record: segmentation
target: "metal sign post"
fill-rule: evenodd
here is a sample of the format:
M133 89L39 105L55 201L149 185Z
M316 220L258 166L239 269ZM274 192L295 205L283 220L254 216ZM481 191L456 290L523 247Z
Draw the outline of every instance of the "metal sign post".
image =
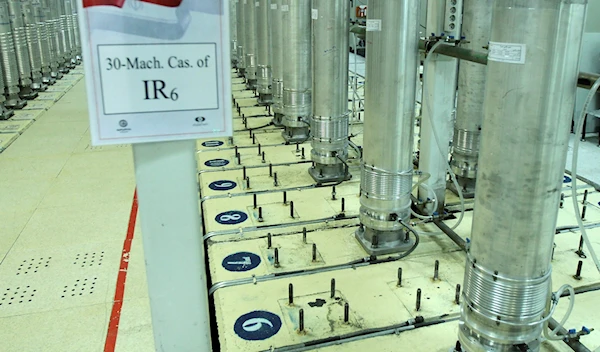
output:
M211 351L211 342L207 287L199 201L195 138L232 136L231 107L229 103L230 92L228 2L224 0L84 0L79 6L83 57L85 67L92 139L94 145L133 143L134 161L149 292L156 349L162 351Z

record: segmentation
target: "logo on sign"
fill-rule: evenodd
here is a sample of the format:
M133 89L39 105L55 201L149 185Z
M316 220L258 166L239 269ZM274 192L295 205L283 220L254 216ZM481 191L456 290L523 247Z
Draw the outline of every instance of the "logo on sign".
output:
M123 127L124 128L128 126L128 122L125 120L120 120L119 122L119 126Z
M202 146L207 147L215 147L222 146L224 143L221 141L215 140L211 140L213 141L206 141L202 143Z
M268 339L278 333L282 325L281 318L277 315L267 311L255 311L239 316L234 325L234 332L241 338L245 340L255 341Z
M259 256L253 253L247 252L239 252L230 255L224 258L222 262L222 266L227 270L233 272L243 272L251 270L259 266L261 262L261 260Z
M229 161L224 159L213 159L205 162L204 165L210 167L221 167L225 166L229 164Z
M197 122L203 122L207 119L205 117L201 116L200 117L196 117L195 120Z
M215 181L209 184L209 188L216 191L227 191L232 189L236 187L237 183L232 181L224 180L218 180L220 181Z
M563 176L563 183L569 183L573 180L568 176Z
M232 225L241 223L247 220L249 216L245 213L240 211L228 211L218 214L215 219L219 224L221 224Z

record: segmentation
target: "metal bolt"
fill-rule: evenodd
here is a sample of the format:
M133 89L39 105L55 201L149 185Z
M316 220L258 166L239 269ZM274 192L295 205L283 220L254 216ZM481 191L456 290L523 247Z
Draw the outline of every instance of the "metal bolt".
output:
M342 198L341 201L341 215L344 215L345 211L345 198Z
M462 346L459 340L458 342L457 340L454 351L452 352L462 352Z
M237 153L236 156L238 165L241 165L241 157L240 153Z
M253 208L256 209L257 207L257 194L253 194Z
M293 289L293 285L291 282L288 286L288 303L289 305L293 305L293 296L294 298Z
M296 143L296 152L299 152L300 151L299 147L299 143Z
M582 269L583 261L580 260L578 263L576 274L572 277L577 280L581 280L581 273Z
M575 253L581 258L587 258L587 257L583 251L583 248L584 240L582 235L580 238L578 249Z
M290 201L290 217L293 218L294 218L294 205L293 201Z
M269 164L269 177L273 177L273 168L272 164Z
M403 269L400 267L399 269L398 267L397 280L397 286L400 287L402 286L402 273Z
M259 222L263 222L264 221L262 213L262 207L259 207L258 210L258 220Z
M582 204L584 204L584 206L587 200L588 192L588 190L585 190L584 192L583 201L582 199Z
M249 130L249 134L250 138L253 138L253 135L252 130Z
M271 106L269 105L267 105L267 116L271 116Z
M267 236L267 247L269 250L272 246L272 237L271 233L268 233Z
M234 154L237 156L239 154L238 149L238 147L237 144L234 148Z
M346 302L344 305L344 323L348 323L349 321L349 312L350 314L349 307L349 303Z
M275 172L273 173L274 185L275 187L279 186L278 180L277 177L277 173Z
M266 163L265 154L264 150L262 153L262 158L261 162L264 163Z
M581 216L582 220L585 220L587 205L583 205L582 210Z
M304 311L305 310L301 309L299 311L299 330L300 332L304 332Z
M460 301L461 285L459 284L456 285L455 298L455 302L456 304L460 304Z
M248 176L246 179L246 189L250 189L250 179Z
M277 269L280 265L279 260L279 253L278 248L274 248L274 265Z
M565 196L564 193L561 193L560 201L560 205L559 206L561 209L564 208L564 200Z
M332 191L331 196L332 198L330 199L335 200L336 200L336 187L334 186L332 186Z
M252 134L252 144L256 144L256 141L255 134Z
M317 247L315 243L313 243L312 246L312 262L316 262L317 260Z
M301 159L305 159L305 151L304 147L302 147L301 152Z
M330 298L335 298L336 284L335 278L333 278L331 279L330 294Z
M302 233L303 235L303 243L306 244L307 242L307 232L306 227L303 227Z
M378 246L378 235L376 234L375 233L372 237L372 242L371 244L373 248L379 247Z
M246 167L245 165L242 170L243 170L243 179L246 179L247 178L247 174Z
M287 191L283 191L283 204L286 205L287 205Z
M438 280L439 278L439 260L436 260L434 266L434 273L433 280Z
M420 311L421 307L421 294L422 292L420 288L418 289L417 290L416 307L416 311Z
M262 154L261 145L259 142L258 147L258 154L256 155L260 156Z

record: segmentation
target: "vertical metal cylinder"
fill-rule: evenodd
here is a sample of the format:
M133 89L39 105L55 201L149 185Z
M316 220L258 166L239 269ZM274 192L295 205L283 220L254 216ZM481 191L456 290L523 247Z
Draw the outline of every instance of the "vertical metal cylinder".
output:
M58 0L42 0L47 2L48 9L50 15L53 32L54 45L56 52L56 58L58 66L58 70L63 73L69 72L69 70L66 66L67 58L68 56L66 52L66 35L64 25L60 19L61 11L58 5Z
M229 12L230 28L229 26L230 32L230 41L231 61L234 68L237 64L237 14L236 9L238 4L238 0L229 0Z
M577 82L578 64L587 0L494 0L485 98L475 208L470 247L465 271L459 338L465 351L511 351L513 346L527 344L530 351L539 351L539 340L543 327L542 320L550 297L551 283L551 260L560 193L568 145L570 125ZM520 160L515 168L515 154Z
M311 18L311 0L283 0L282 5L283 19L282 23L284 48L286 55L284 62L283 117L282 121L285 129L282 135L288 143L302 142L308 139L309 125L308 121L312 113L312 65L311 42L312 37Z
M42 78L42 83L52 83L51 72L51 58L49 44L49 39L46 24L45 14L41 4L40 0L31 0L31 6L36 27L37 41L34 45L38 45L39 50Z
M257 50L256 56L257 66L257 90L259 94L259 103L267 105L272 103L272 91L271 87L272 82L271 67L272 58L271 51L271 38L270 27L271 17L270 0L256 0L256 12Z
M256 86L256 53L257 45L256 22L256 8L254 0L243 0L244 4L245 34L244 32L245 40L244 44L245 58L245 75L247 82L248 89L254 89Z
M412 176L413 129L415 110L414 106L419 58L418 46L419 36L419 0L392 1L382 0L370 0L369 5L368 19L373 24L367 32L366 40L368 53L366 67L367 80L365 90L364 150L361 176L360 220L363 225L356 232L357 238L369 254L386 254L409 248L412 244L408 241L400 220L408 221L410 215ZM373 245L375 235L377 246Z
M282 126L283 98L283 65L284 61L283 48L283 30L281 6L284 0L271 0L271 42L272 60L271 64L272 68L272 84L273 106L274 117L273 120L274 125L278 126Z
M313 115L311 119L312 143L311 159L316 164L308 170L310 174L317 182L328 182L344 180L349 177L344 163L348 156L348 138L349 122L348 99L348 72L349 22L347 16L349 9L349 2L345 0L314 0L312 13L313 17L313 67L314 71L313 94Z
M19 0L9 0L8 5L10 20L14 43L18 73L19 73L19 85L22 87L29 87L32 82L31 79L31 68L27 43L23 13L21 8L21 4Z
M236 12L237 26L236 30L237 34L237 45L236 49L237 53L237 61L238 75L242 78L245 74L245 66L246 68L245 59L245 10L243 1L248 1L246 0L234 0L237 1L236 5Z
M62 76L59 70L60 60L59 50L58 45L58 37L54 19L54 13L51 8L51 0L40 0L40 4L42 13L43 13L46 31L48 39L48 47L50 56L50 60L51 78L61 78Z
M483 117L483 103L485 90L486 66L464 60L460 64L458 76L458 94L456 118L455 122L451 165L458 179L460 186L470 194L474 191L474 185L477 170L481 129ZM480 50L489 43L492 14L492 6L493 0L464 0L462 30L467 42L461 46L466 49Z
M62 10L61 20L65 29L66 37L67 58L70 62L72 68L76 64L75 45L75 36L72 17L73 9L74 5L71 0L59 0L59 3L62 5L63 11Z
M18 96L19 90L19 73L17 65L14 41L10 21L8 5L8 1L4 0L0 2L0 53L2 60L2 69L4 85L4 93L7 97L6 106L14 108L20 107L21 102Z
M74 34L74 54L76 58L79 64L81 60L81 42L79 26L78 17L78 12L77 5L74 1L71 4L71 21L73 26Z
M38 35L38 28L32 5L30 0L21 0L21 7L23 15L23 20L25 31L26 43L28 50L28 56L31 69L32 88L38 90L46 87L42 81L42 67L40 45L40 39Z

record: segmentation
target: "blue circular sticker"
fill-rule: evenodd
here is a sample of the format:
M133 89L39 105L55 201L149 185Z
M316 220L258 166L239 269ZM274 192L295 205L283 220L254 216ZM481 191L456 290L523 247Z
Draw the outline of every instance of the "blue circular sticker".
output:
M253 253L247 252L240 252L229 255L223 259L222 264L223 268L229 271L234 272L243 272L251 270L259 266L261 262L261 258L257 255Z
M572 181L571 177L567 176L563 176L563 183L570 183Z
M265 340L277 334L282 325L280 317L273 313L266 311L254 311L238 317L234 325L234 331L241 339L252 341Z
M213 159L205 162L204 165L210 167L220 167L225 166L229 164L229 161L224 159Z
M249 216L245 213L241 211L227 211L219 214L215 217L215 220L220 224L232 225L241 223L247 220Z
M233 181L225 180L219 180L213 182L209 184L209 188L212 190L221 191L227 191L232 189L236 187L237 183Z
M224 142L216 140L212 140L210 141L206 141L202 143L202 146L207 147L218 147L223 145L224 143Z

